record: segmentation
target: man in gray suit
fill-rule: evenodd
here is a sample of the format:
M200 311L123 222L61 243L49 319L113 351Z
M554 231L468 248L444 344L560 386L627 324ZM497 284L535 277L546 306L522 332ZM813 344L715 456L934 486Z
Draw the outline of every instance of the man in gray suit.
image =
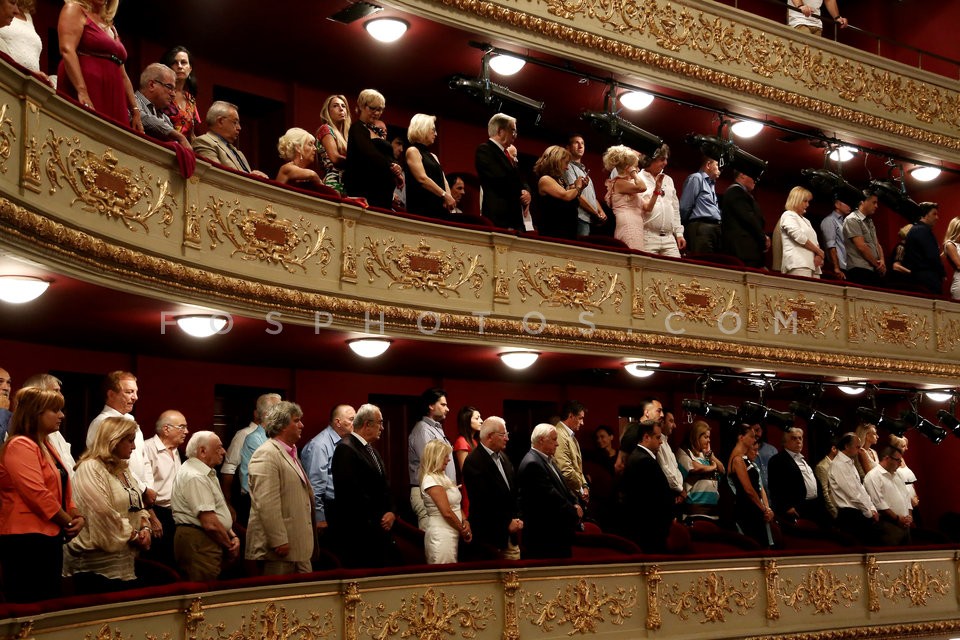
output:
M236 147L241 129L237 106L224 101L217 101L212 104L207 113L206 118L208 132L195 138L193 146L195 152L198 156L235 170L264 178L269 178L266 174L257 170L253 170L242 152Z

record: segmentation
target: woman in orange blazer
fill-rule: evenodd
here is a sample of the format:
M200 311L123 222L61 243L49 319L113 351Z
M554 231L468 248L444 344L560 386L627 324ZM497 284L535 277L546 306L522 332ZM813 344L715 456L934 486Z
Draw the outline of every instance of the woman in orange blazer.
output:
M63 417L64 398L59 392L26 387L17 393L7 441L0 450L0 566L3 570L5 598L12 602L30 602L60 596L60 591L64 540L76 536L85 524L85 518L77 512L72 498L68 474L54 448L47 441L47 436L58 430Z

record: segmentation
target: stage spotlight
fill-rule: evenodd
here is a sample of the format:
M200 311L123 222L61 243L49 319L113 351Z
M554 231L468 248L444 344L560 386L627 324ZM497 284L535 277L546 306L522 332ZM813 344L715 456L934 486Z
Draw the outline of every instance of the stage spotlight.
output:
M879 426L879 423L883 420L883 416L881 412L875 409L861 406L856 409L856 415L861 421Z
M910 410L902 412L901 416L902 420L908 425L914 427L923 435L936 445L941 443L947 437L947 431L921 416L914 411Z
M791 402L789 406L790 411L796 416L806 421L809 427L814 428L823 429L832 435L836 435L839 431L841 421L840 418L828 415L820 411L814 409L808 405L798 402Z
M863 422L873 424L879 429L884 428L895 435L902 437L907 430L913 425L901 419L896 419L885 416L882 412L872 408L864 407L859 407L855 410L857 415Z
M664 144L662 138L645 130L616 114L609 112L586 111L581 114L581 119L591 124L599 130L646 155L651 155Z
M763 423L769 425L774 425L782 429L793 425L793 416L791 413L774 410L758 403L748 401L743 403L738 414L739 420L744 423L749 424L756 424Z
M960 437L960 421L950 412L944 409L940 409L937 414L940 423L945 427L954 433L955 436Z
M686 399L681 402L684 409L690 413L709 419L714 419L723 422L733 422L737 420L738 414L737 408L729 405L714 405L705 401L693 399Z

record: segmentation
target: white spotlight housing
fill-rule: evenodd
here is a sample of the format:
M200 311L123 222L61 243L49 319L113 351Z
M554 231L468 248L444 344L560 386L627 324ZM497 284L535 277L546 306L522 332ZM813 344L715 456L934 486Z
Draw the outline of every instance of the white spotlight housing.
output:
M652 376L660 366L659 362L643 360L636 360L624 363L625 370L632 376L640 378L646 378Z
M182 316L175 319L180 329L189 335L196 338L207 338L219 333L227 326L228 320L224 315L216 314L194 314L196 315Z
M745 120L734 123L730 128L733 134L741 138L752 138L761 132L764 126L762 123L751 120Z
M937 167L925 166L917 166L909 172L914 179L921 182L929 182L940 176L941 169Z
M389 348L392 343L391 339L383 338L360 338L358 339L348 340L347 344L352 351L360 357L369 358L375 358L380 356Z
M23 304L34 300L41 296L47 289L50 283L40 278L25 276L6 275L0 277L0 300L8 303L17 304Z
M519 370L526 369L536 362L539 357L540 353L538 352L522 350L515 350L513 351L503 352L498 354L502 362L507 366L513 369Z
M625 108L632 111L637 111L645 109L651 105L654 99L653 95L649 93L641 91L629 91L621 94L619 97L620 104Z
M514 56L503 54L498 54L491 57L489 61L490 68L499 75L509 76L518 73L525 65L525 60Z
M395 18L388 18L378 18L365 22L364 27L371 37L380 42L385 43L393 43L402 37L410 25L406 21Z

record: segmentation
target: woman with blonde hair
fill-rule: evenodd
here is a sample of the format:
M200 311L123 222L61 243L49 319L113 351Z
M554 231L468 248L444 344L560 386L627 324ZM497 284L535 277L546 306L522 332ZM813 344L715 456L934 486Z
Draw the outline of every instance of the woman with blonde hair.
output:
M111 416L105 419L98 428L93 444L82 456L76 470L74 481L77 505L88 518L87 526L66 546L64 556L64 575L74 577L77 593L99 593L129 588L135 584L136 577L134 567L138 551L150 549L153 532L149 525L151 515L144 508L138 482L128 468L128 461L133 450L138 426L132 419Z
M304 129L298 128L290 128L278 141L278 151L281 158L287 161L279 170L276 180L281 183L304 188L312 186L323 186L323 182L317 172L309 168L314 165L317 151L316 139Z
M318 141L318 155L319 165L324 170L323 183L327 186L332 188L342 195L345 191L342 182L343 169L346 163L347 147L347 135L352 123L347 100L345 96L337 94L328 97L323 104L320 113L322 124L315 134Z
M385 97L375 89L364 89L358 96L357 102L358 118L349 127L347 141L348 154L343 176L345 189L349 196L365 198L369 205L389 210L393 208L394 189L403 185L403 169L395 160L393 146L387 139L385 127L379 123L385 108Z
M577 239L579 197L589 181L585 176L578 177L573 184L568 185L565 177L571 158L569 151L563 147L552 145L546 149L533 166L534 173L539 177L537 185L537 196L534 200L537 213L537 228L540 234L544 236L567 239Z
M710 442L711 437L709 424L702 420L697 420L692 424L689 435L689 448L678 450L677 459L684 482L684 487L687 493L686 510L688 518L704 518L714 520L718 519L719 491L719 479L725 472L724 466L714 454Z
M777 225L781 243L780 271L784 274L819 278L825 254L819 246L816 233L812 225L805 215L813 196L807 189L797 186L790 191L785 205L785 209Z
M406 210L412 213L435 218L444 218L456 206L456 202L450 192L450 188L437 156L427 150L437 139L436 116L417 113L413 116L407 129L407 138L411 144L405 151Z
M640 195L646 191L646 186L639 174L640 154L634 150L623 145L616 145L607 149L603 156L604 169L609 172L616 170L617 174L606 181L607 190L606 201L613 211L616 218L615 238L625 243L629 248L642 251L644 247L644 213L648 211Z
M957 245L960 240L960 217L953 217L948 224L944 239L942 255L946 257L954 272L950 288L950 295L952 299L960 301L960 246Z
M861 480L872 469L879 464L877 451L872 448L879 440L876 425L869 423L862 423L856 428L855 433L861 443L861 448L858 454L858 458L854 462Z
M0 564L4 578L4 595L9 602L30 602L60 596L63 555L62 541L76 536L85 525L85 518L74 505L68 473L55 448L48 440L49 435L59 430L63 417L64 398L59 392L25 387L17 393L7 441L0 450Z
M457 561L458 542L461 537L467 542L471 541L472 535L469 523L463 516L460 509L461 495L453 481L446 476L445 469L451 458L452 447L443 440L432 440L426 444L420 463L419 472L420 488L427 514L424 539L426 560L428 564L440 564L453 563Z

